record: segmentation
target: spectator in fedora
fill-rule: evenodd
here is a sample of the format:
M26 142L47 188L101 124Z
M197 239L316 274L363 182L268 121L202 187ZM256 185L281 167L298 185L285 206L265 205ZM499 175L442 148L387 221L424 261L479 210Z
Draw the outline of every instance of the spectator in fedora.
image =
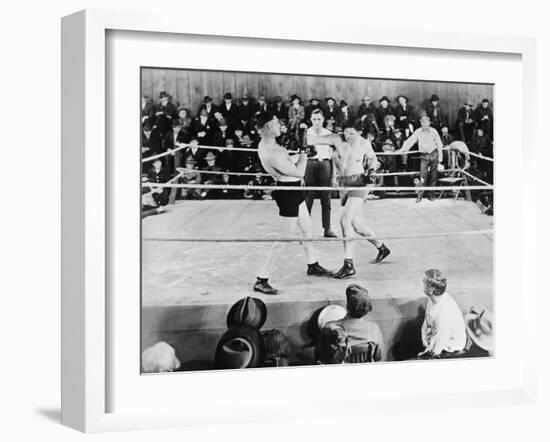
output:
M191 154L184 157L184 166L186 170L182 176L180 181L184 184L201 184L201 174L195 171L198 167L196 161ZM191 199L202 200L207 195L199 188L181 188L181 199Z
M276 96L274 99L269 111L274 115L280 120L285 120L285 122L288 118L288 106L283 102L283 98L280 96Z
M180 368L181 364L176 356L174 348L164 341L161 341L152 346L147 348L143 351L141 361L143 373L152 373L171 372Z
M143 158L150 156L156 155L163 152L162 140L160 134L160 132L157 127L151 124L148 119L143 125L142 129L141 138L142 154Z
M372 309L372 302L367 289L357 284L349 284L346 290L346 298L347 300L345 317L329 324L336 324L341 326L346 330L351 351L351 355L356 355L368 352L370 357L365 358L364 362L371 362L380 361L385 359L386 351L385 344L382 332L378 324L371 320L367 319L367 315Z
M233 102L233 98L231 93L227 92L223 98L223 102L219 109L222 115L230 126L235 127L239 122L239 114L237 106Z
M485 134L492 140L493 138L493 113L490 104L489 100L485 98L481 103L476 110L474 114L474 118L476 123L476 127L479 127L483 129Z
M180 130L176 138L176 142L185 144L189 142L192 132L192 120L191 115L189 109L181 106L178 110L178 117L180 128Z
M223 118L218 121L218 127L213 130L212 139L212 146L224 147L226 144L226 140L229 138L233 139L234 135L231 128L229 126L227 121Z
M191 127L192 136L197 138L200 145L211 145L212 139L216 129L216 124L214 121L209 115L206 108L202 108L199 115L193 121Z
M291 105L288 110L288 118L289 132L293 134L296 139L298 139L301 124L305 117L305 109L301 102L301 98L296 95L291 95Z
M393 108L389 105L390 101L387 96L383 96L379 101L380 106L376 109L375 116L376 122L379 128L384 127L384 118L388 115L395 115Z
M428 269L423 279L424 293L428 298L425 316L422 326L421 332L424 349L418 356L420 358L437 358L446 357L463 351L466 345L466 330L463 316L456 302L447 291L447 278L439 269Z
M233 326L222 335L216 348L215 355L215 367L218 369L234 369L259 367L263 365L265 358L265 343L262 335L257 328L243 324L238 324Z
M330 323L321 329L318 344L315 350L315 356L318 363L322 365L333 364L344 364L349 355L350 350L347 333L343 326L334 323Z
M208 117L214 119L214 114L218 111L218 107L214 104L212 99L210 96L206 95L203 99L201 104L197 112L197 115L200 115L202 110L206 108L206 113Z
M475 125L473 106L473 101L470 99L466 99L463 106L459 110L457 116L457 132L459 136L459 139L467 144L471 142L472 137L474 133Z
M155 122L155 106L152 99L147 95L143 95L141 103L141 121L143 125L146 121L152 126Z
M269 107L266 99L265 95L259 95L258 98L257 102L254 108L254 113L255 115L262 112L267 112Z
M431 126L435 129L441 134L442 127L446 126L447 122L445 117L443 116L438 95L434 94L430 97L430 101L425 110L425 114L429 117L431 122Z
M370 114L375 115L376 115L376 107L374 104L370 95L365 95L362 99L362 101L358 109L357 114L357 118L363 119L365 117Z
M182 159L183 162L187 162L189 159L193 159L194 165L201 169L205 166L205 159L206 150L199 148L199 138L196 136L190 136L189 146L183 150Z
M243 127L247 125L248 121L251 119L255 112L255 107L253 99L247 94L249 93L244 93L241 99L241 102L238 108L239 121Z
M473 307L465 317L467 337L468 337L464 356L467 357L481 357L492 356L494 352L493 337L493 314L490 310L484 309L480 311Z
M345 127L351 124L355 119L356 118L351 107L345 100L341 100L339 104L340 108L341 118L340 127L336 127L337 131L343 130L342 129L342 127Z
M415 120L413 107L409 104L407 96L401 95L397 97L398 104L394 110L394 116L395 114L397 128L401 129L404 134L405 138L408 138L410 134L414 133L414 126Z
M148 174L148 178L149 182L154 183L165 183L170 180L171 176L169 172L163 168L162 162L160 158L154 160L151 168ZM158 188L152 188L152 196L156 203L160 206L165 206L168 204L170 192L170 188L156 187Z
M326 126L330 131L335 132L337 127L341 127L342 123L342 116L339 108L336 104L335 98L330 97L325 98L326 106L324 113L325 116Z
M320 99L316 97L312 97L309 101L309 106L308 104L305 108L305 122L311 121L310 120L312 112L316 109L320 109L322 110Z
M159 95L159 104L156 110L156 116L164 115L170 120L177 118L177 109L175 105L171 100L172 97L164 91L161 91Z

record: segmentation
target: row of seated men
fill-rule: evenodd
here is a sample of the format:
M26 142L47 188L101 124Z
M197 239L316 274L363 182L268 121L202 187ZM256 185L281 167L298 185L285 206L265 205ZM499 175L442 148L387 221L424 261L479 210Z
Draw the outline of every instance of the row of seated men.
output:
M258 139L255 129L255 114L268 109L284 123L284 136L280 142L290 148L295 144L303 142L303 133L311 124L311 115L314 110L321 109L324 115L324 127L333 132L339 132L346 122L359 121L365 138L370 134L375 150L398 149L419 125L419 116L426 115L430 116L431 126L439 132L445 145L456 139L466 142L471 151L492 157L493 116L489 101L485 98L476 108L470 99L464 99L464 105L457 110L455 130L449 130L449 117L444 113L438 96L434 94L425 104L417 109L410 105L406 96L400 95L396 100L396 105L392 106L388 97L382 96L377 107L370 96L363 97L361 106L354 110L344 99L338 104L334 98L328 97L322 102L316 97L311 98L308 105L304 105L300 96L292 95L286 103L280 96L268 102L265 96L259 96L257 101L245 94L237 105L229 92L225 94L220 104L215 104L210 96L205 96L195 116L184 106L177 107L167 92L161 92L158 102L154 102L148 97L142 97L142 153L144 157L172 150L177 143L189 143L193 140L205 146L257 147ZM230 164L238 170L246 165L246 158L236 159ZM198 156L204 156L208 152L202 151Z
M346 308L334 303L314 312L307 326L311 342L304 345L291 341L280 329L262 330L270 310L261 299L246 297L235 303L228 312L226 321L227 329L219 337L211 360L200 361L186 355L194 352L180 339L156 342L145 349L142 354L142 370L147 373L199 369L226 369L321 364L369 363L389 360L489 357L493 354L493 316L491 310L475 308L463 313L452 295L447 292L447 278L439 269L428 269L422 277L423 292L427 299L425 310L415 329L408 327L406 335L387 340L379 324L368 316L374 305L367 289L357 284L350 284L346 289Z

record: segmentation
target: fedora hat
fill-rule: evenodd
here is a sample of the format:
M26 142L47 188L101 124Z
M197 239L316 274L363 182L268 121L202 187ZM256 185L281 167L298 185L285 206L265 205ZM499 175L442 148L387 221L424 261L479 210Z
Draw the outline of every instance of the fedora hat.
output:
M388 97L387 96L383 96L379 101L380 102L385 101L389 103L390 101Z
M236 302L230 309L227 315L227 326L230 327L241 324L251 326L260 329L266 321L267 315L267 308L265 304L261 299L250 297L245 297Z
M430 97L430 101L435 102L433 101L438 101L440 100L437 94L432 94L431 99Z
M483 310L478 313L473 307L470 312L465 316L466 330L472 341L479 347L491 353L493 352L493 313L488 310Z
M215 160L217 158L216 155L212 152L208 152L205 157L205 160Z
M248 325L236 325L225 332L221 337L217 345L215 355L215 368L220 369L249 368L258 367L263 364L265 357L265 345L264 340L260 332L255 328Z
M211 97L207 95L205 96L204 97L202 102L204 103L202 104L205 104L213 101Z

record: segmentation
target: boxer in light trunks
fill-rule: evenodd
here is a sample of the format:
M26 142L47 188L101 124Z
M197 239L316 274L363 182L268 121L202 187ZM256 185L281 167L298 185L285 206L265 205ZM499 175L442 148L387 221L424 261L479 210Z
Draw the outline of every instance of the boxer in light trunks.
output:
M297 162L293 162L285 148L277 144L276 139L280 134L280 124L277 117L267 112L262 112L257 117L257 129L261 137L258 149L258 155L263 167L276 181L276 186L300 186L305 173L307 159L306 150L300 152ZM272 192L272 196L278 206L281 229L281 235L292 237L299 226L303 238L312 238L312 223L306 204L303 190L277 190ZM268 279L274 266L283 254L286 244L282 242L274 242L272 248L258 272L257 280L254 285L254 290L266 294L275 295L279 292L269 284ZM317 276L331 276L332 273L323 268L317 261L315 250L311 241L305 241L301 242L306 252L308 265L307 274Z
M333 158L335 169L338 175L334 177L333 185L343 187L357 187L357 190L346 190L340 192L343 209L340 220L344 241L344 263L341 269L331 276L338 279L342 279L354 276L356 272L353 261L354 241L346 241L346 238L351 238L356 233L368 239L378 250L378 256L370 263L379 263L390 254L390 250L380 241L376 239L375 232L365 224L361 213L363 204L369 192L366 185L369 175L378 168L379 163L369 141L360 136L360 130L353 125L344 129L344 142L340 135L310 136L307 140L308 144L331 143L335 148Z

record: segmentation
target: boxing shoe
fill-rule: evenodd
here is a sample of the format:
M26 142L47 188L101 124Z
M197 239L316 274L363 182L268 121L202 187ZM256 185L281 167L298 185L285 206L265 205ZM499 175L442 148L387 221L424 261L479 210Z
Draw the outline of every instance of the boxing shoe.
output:
M254 291L269 295L276 295L278 294L278 290L273 287L268 283L268 279L266 278L260 278L258 277L254 285L253 289Z
M337 235L330 229L325 229L324 232L324 237L327 238L337 238Z
M386 244L382 244L378 249L378 253L377 257L370 263L376 264L380 263L383 260L390 254L390 250L384 245Z
M324 268L317 262L316 262L312 264L308 264L307 275L318 276L331 276L332 272Z
M352 261L346 259L341 269L337 272L332 275L332 278L339 279L343 279L351 277L355 275L356 274L356 270L355 269Z

